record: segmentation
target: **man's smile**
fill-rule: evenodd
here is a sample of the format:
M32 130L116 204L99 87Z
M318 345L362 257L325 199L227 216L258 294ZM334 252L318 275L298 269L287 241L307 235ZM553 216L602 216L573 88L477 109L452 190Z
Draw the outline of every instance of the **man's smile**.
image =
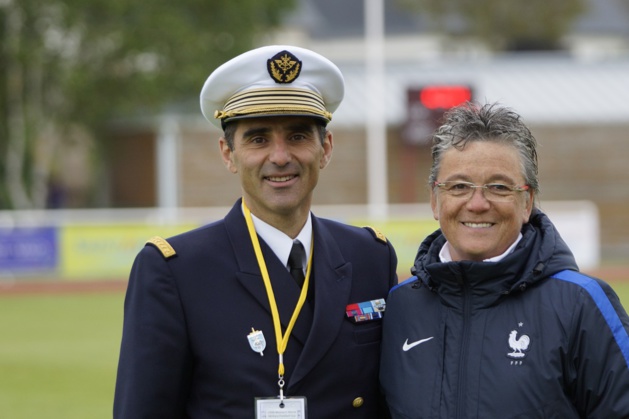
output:
M295 175L284 175L282 176L271 176L265 177L265 179L271 182L286 182L298 177Z

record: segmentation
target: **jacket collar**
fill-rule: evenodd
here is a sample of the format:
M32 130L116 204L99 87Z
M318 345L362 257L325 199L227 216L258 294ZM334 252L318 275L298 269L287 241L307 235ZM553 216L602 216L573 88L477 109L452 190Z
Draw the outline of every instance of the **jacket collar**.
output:
M529 221L522 229L522 240L518 243L513 252L498 262L481 262L465 261L441 263L438 254L446 240L439 229L425 239L420 246L412 272L427 286L437 292L446 304L456 306L461 303L461 296L465 294L473 298L472 306L476 308L490 306L507 294L523 291L537 282L559 271L566 269L578 270L574 257L547 216L538 209L534 209Z

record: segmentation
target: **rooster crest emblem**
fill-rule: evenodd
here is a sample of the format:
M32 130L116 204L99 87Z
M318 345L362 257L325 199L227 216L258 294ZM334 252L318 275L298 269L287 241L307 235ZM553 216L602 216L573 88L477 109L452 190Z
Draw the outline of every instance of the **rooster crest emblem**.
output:
M526 355L524 352L528 350L530 343L530 339L528 335L521 335L518 339L517 334L519 333L515 330L510 332L508 340L509 347L513 350L506 355L511 358L520 359L525 357Z
M267 61L267 69L269 74L276 83L284 84L293 82L299 75L301 71L302 63L297 57L288 51L285 50L280 52Z

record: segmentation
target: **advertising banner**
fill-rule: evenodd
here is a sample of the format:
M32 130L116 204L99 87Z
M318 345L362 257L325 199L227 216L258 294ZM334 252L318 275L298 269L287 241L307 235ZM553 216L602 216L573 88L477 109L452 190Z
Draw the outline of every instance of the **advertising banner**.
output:
M18 227L14 228L0 228L0 275L4 276L22 273L42 272L43 271L53 273L57 267L58 259L57 229L53 227Z
M395 248L398 259L398 276L401 281L411 276L410 269L413 266L415 257L420 243L424 238L439 228L438 222L433 219L400 219L398 220L379 221L361 220L351 220L349 223L357 226L365 226L369 225L376 228L385 235Z
M60 233L60 247L61 251L60 266L60 272L64 278L74 280L105 279L123 279L128 277L133 262L136 255L150 238L157 235L166 238L196 227L191 225L163 226L157 226L141 224L104 224L102 225L70 225L63 227Z

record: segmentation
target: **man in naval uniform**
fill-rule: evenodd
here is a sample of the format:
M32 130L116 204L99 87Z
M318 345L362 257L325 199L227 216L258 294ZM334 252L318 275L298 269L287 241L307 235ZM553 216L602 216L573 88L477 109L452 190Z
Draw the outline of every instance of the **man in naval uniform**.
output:
M114 418L305 418L379 418L385 415L379 392L378 377L382 316L386 314L385 296L397 280L395 250L383 235L374 229L354 227L314 216L310 207L320 170L327 166L333 151L333 137L326 127L344 95L344 80L338 68L323 56L302 48L281 45L258 48L231 59L211 73L201 91L202 114L224 132L218 143L226 169L239 176L243 195L224 219L166 240L156 236L137 255L130 276L125 303L124 324L114 403Z

